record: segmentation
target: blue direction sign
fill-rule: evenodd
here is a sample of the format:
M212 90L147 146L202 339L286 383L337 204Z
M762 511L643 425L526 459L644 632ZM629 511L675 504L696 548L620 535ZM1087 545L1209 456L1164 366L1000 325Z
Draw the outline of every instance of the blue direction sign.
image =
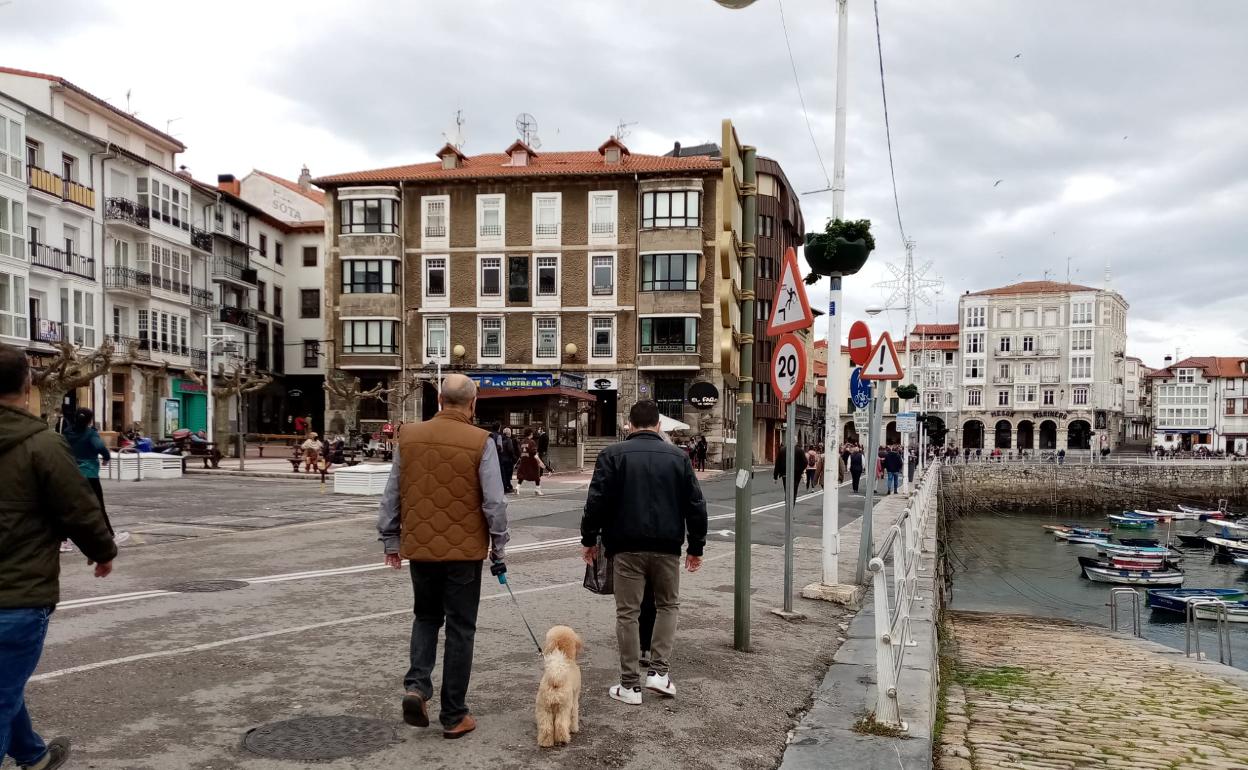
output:
M862 371L861 367L855 367L852 372L849 383L850 397L853 404L860 409L865 409L869 406L871 398L871 382L861 378Z

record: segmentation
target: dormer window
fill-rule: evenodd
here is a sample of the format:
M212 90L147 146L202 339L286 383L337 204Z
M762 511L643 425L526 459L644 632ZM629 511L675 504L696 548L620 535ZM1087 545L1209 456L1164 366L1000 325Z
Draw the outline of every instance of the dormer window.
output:
M605 165L618 165L622 163L624 156L630 154L628 148L621 143L615 136L612 136L598 148L598 152L603 155Z
M504 152L510 157L509 165L514 166L529 166L531 159L538 157L536 152L530 147L522 141L517 140Z
M452 144L448 143L436 155L442 160L442 169L447 170L454 169L462 167L467 158L459 149Z

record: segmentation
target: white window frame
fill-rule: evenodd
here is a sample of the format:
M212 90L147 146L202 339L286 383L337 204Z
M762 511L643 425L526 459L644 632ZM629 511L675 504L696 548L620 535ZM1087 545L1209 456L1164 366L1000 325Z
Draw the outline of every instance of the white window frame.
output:
M451 286L450 273L450 260L449 255L441 254L422 255L421 290L423 307L441 309L450 307ZM432 297L429 293L429 272L431 263L436 260L441 260L444 273L444 295Z
M501 193L493 193L491 194L477 194L476 199L476 222L475 227L477 248L495 246L503 246L505 242L506 226L506 195ZM484 215L487 202L497 201L498 215L498 234L487 234L483 231L485 226Z
M982 407L983 403L982 397L983 391L979 388L971 388L966 391L967 396L966 403L968 407Z
M556 314L534 314L532 322L531 331L533 344L532 359L535 365L559 363L561 356L561 317ZM553 319L555 323L555 348L553 356L544 357L539 355L539 348L538 325L540 321Z
M1070 321L1071 325L1089 325L1094 323L1095 307L1094 301L1090 300L1081 300L1079 301L1072 301L1070 308L1071 316Z
M965 308L964 325L967 328L986 328L987 307L969 307Z
M1089 352L1093 351L1094 343L1094 338L1093 329L1088 328L1084 329L1073 329L1070 333L1070 349L1072 352Z
M589 191L587 205L588 221L588 244L613 244L617 242L618 232L618 192L614 190L606 190L602 191ZM603 226L596 216L596 203L609 200L610 215L610 222Z
M981 332L967 333L965 344L963 351L966 354L985 354L985 333Z
M1094 374L1094 358L1090 355L1084 356L1071 356L1069 363L1070 380L1091 381ZM1087 361L1087 374L1076 374L1077 366L1076 362L1082 362Z
M445 365L450 364L451 336L451 321L449 315L433 315L423 317L422 330L422 353L423 359L421 363L436 362ZM441 355L431 355L429 347L429 340L430 322L441 321L444 325L446 338L445 347Z
M1013 337L1009 335L999 337L998 344L998 351L1002 353L1008 353L1012 352L1012 347Z
M7 320L8 331L2 335L19 341L19 346L24 347L30 344L30 326L31 320L28 316L30 304L28 281L28 276L6 271L1 271L7 279L6 296L0 297L0 316ZM42 312L47 313L50 308Z
M1024 352L1035 352L1036 348L1034 335L1023 335L1021 342L1021 350Z
M1055 390L1052 388L1047 388L1042 390L1041 401L1041 406L1050 406L1050 407L1055 405Z
M5 191L4 195L0 195L0 207L4 208L3 215L4 226L0 230L0 255L15 261L24 262L28 261L28 251L25 243L26 231L25 200L15 197L10 191Z
M1002 389L997 391L997 407L1010 407L1010 389Z
M1088 406L1090 397L1090 387L1082 386L1072 388L1071 393L1071 406Z
M25 169L26 140L23 122L8 115L0 114L0 173L25 183Z
M421 197L421 243L423 248L449 247L450 217L451 219L450 200L450 195L430 195ZM430 208L435 203L443 203L443 229L441 235L429 235L430 221Z
M562 262L562 255L558 253L533 253L531 260L531 295L532 307L539 308L556 308L561 306L561 290L562 278L561 274ZM555 291L553 295L540 293L540 284L539 280L540 272L539 266L542 260L555 259Z
M499 253L497 254L481 254L477 256L475 284L476 288L476 299L478 307L501 308L506 306L506 254ZM486 259L498 261L499 281L499 292L496 296L483 294L485 262Z
M986 375L986 359L980 358L963 358L963 378L967 380L981 381L985 379ZM973 365L978 368L978 375L973 375L969 373L969 368Z
M590 251L587 256L587 305L592 306L614 306L617 300L619 277L619 258L617 253L612 251L602 251L594 252ZM609 294L595 295L594 288L595 259L601 257L607 257L611 259L611 290Z
M587 343L588 360L594 364L614 364L617 358L618 342L616 319L614 315L589 315L588 320L588 339ZM596 355L595 350L595 321L609 321L611 339L609 355Z
M531 216L531 222L532 244L537 245L560 245L562 230L562 194L558 192L532 193ZM542 201L553 201L556 221L554 233L539 234L539 212L542 206Z
M480 315L477 322L477 356L479 364L500 364L505 362L506 352L506 318L502 315ZM499 354L495 356L486 356L484 349L484 323L488 321L498 321L500 339Z

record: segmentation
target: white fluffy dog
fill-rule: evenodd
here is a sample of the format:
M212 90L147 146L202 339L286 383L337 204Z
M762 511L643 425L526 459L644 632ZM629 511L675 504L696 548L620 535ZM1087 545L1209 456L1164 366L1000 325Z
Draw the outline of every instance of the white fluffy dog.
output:
M576 659L583 648L583 641L572 628L560 625L550 628L545 638L545 646L543 650L544 672L538 690L535 709L538 746L545 747L569 744L572 734L579 731L579 698L581 686L581 672Z

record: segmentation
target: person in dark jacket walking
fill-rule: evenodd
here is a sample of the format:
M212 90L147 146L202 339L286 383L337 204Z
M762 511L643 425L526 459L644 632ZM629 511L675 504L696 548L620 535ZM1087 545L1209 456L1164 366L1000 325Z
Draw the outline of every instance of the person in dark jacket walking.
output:
M904 462L901 451L899 447L894 446L887 451L884 458L884 468L887 475L887 494L895 494L899 491L901 483L901 476L904 466Z
M95 566L96 578L109 576L117 550L97 500L79 470L63 438L25 409L31 389L28 360L25 351L0 343L0 765L10 755L18 767L30 770L51 770L62 767L69 760L70 739L57 738L47 743L34 731L24 698L24 689L41 656L51 614L59 600L60 541L68 536Z
M492 439L496 447L505 494L511 494L515 491L512 484L515 466L519 453L518 445L512 435L510 427L500 428L501 423L496 423L492 435Z
M797 493L805 473L807 462L805 453L800 446L794 445L792 457L786 459L783 442L777 451L775 465L773 471L773 480L779 481L785 478L787 472L793 481L789 490L791 498L796 502Z
M660 438L658 405L652 401L640 401L630 411L631 432L626 440L609 446L598 454L581 524L583 559L592 564L600 536L607 556L614 559L614 586L617 610L616 632L620 655L621 681L609 689L609 697L630 705L642 704L638 618L647 581L653 588L656 616L645 688L671 698L677 693L670 676L670 661L678 622L680 553L687 537L685 568L692 573L701 567L708 523L705 501L688 455Z
M859 489L860 481L865 469L863 452L860 447L855 446L849 456L849 461L848 465L852 482L852 489L854 493L858 493Z
M544 427L539 426L534 437L537 445L537 453L542 463L542 474L554 472L549 459L549 434Z

